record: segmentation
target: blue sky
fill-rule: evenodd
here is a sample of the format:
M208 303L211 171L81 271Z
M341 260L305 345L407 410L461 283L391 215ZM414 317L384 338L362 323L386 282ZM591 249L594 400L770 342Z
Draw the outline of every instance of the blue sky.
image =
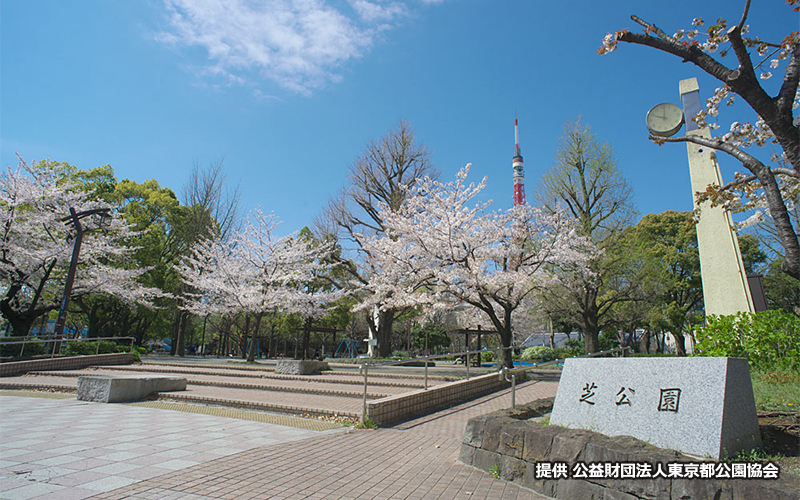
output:
M378 138L404 118L410 122L448 181L461 166L471 161L474 181L488 175L487 195L498 209L511 206L514 108L519 115L521 148L525 161L527 197L530 203L542 172L551 166L564 121L582 116L600 140L610 143L634 192L634 202L641 214L692 208L685 145L656 146L648 141L643 119L649 107L664 101L679 103L678 80L698 76L702 97L709 97L718 83L672 57L644 47L624 45L606 57L595 54L606 31L640 28L628 18L634 13L671 33L691 27L692 18L739 20L744 1L729 0L653 2L622 0L611 2L547 2L531 0L143 0L2 0L0 7L0 161L3 168L17 165L16 151L27 161L47 159L65 161L84 169L110 164L119 179L154 180L179 192L194 163L202 165L223 160L230 184L240 183L244 208L259 206L280 216L287 232L309 225L329 196L342 186L348 168L370 138ZM751 33L776 42L800 24L799 18L781 1L753 2L749 21ZM720 116L721 132L733 121L752 120L746 109L733 108ZM737 164L722 157L723 178L730 179Z

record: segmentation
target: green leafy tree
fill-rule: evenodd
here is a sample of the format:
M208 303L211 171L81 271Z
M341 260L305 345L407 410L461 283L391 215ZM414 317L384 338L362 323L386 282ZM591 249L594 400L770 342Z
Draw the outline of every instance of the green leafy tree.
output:
M641 277L649 304L649 320L652 325L662 325L672 334L676 341L677 355L686 356L685 336L699 320L703 302L702 287L696 231L691 212L667 211L659 214L648 214L634 227L629 229L625 234L623 247L630 248L631 254L640 256L643 271Z
M619 235L635 218L637 212L631 203L631 189L619 169L611 146L597 141L589 126L579 120L567 122L556 153L555 163L544 175L538 197L547 211L566 210L577 222L582 236L589 237L603 251L585 267L571 269L572 281L578 284L570 288L551 289L544 300L552 305L551 315L570 315L585 335L585 348L587 353L599 351L598 333L614 321L609 312L616 304L632 299L633 282L625 276L632 270L624 268L626 262L613 248Z
M777 309L793 313L797 316L800 316L800 283L789 276L782 272L782 259L779 258L772 261L763 279L768 309Z
M70 176L91 192L116 207L117 212L131 227L135 234L125 242L132 248L132 265L148 270L136 279L144 285L157 288L168 294L176 292L178 281L173 266L177 254L172 248L171 232L176 214L181 207L172 189L161 187L155 179L140 183L129 180L116 181L111 167L107 165L86 171L75 169ZM158 325L158 333L166 333L169 312L164 309L174 305L174 299L167 297L155 300L158 309L132 308L113 297L90 295L76 297L73 309L85 317L89 336L135 336L140 344L154 325Z
M412 331L412 345L419 350L425 350L427 340L427 349L430 353L440 348L445 349L451 347L451 340L442 326L432 323L428 323L424 325L415 327Z

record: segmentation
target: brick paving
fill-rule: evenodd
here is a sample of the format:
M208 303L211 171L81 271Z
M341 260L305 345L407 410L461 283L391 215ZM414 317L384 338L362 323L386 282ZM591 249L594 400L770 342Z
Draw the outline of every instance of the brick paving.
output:
M514 484L492 478L489 474L457 462L461 439L467 420L474 416L510 406L510 390L500 392L386 429L356 431L348 434L304 440L293 443L261 447L177 472L164 475L96 496L94 500L183 498L199 500L224 499L338 499L345 500L368 499L437 499L441 500L462 499L541 500L543 496ZM541 382L532 381L519 385L516 400L521 403L555 395L557 382Z
M199 422L195 432L184 430L185 418L222 418L205 415L189 415L173 420L164 415L172 411L147 408L134 408L139 411L160 412L154 422L166 419L180 437L166 442L181 449L175 453L194 452L172 459L175 471L152 470L159 465L142 464L146 449L133 449L139 456L125 461L123 449L119 465L98 472L94 470L110 464L98 465L82 473L117 474L117 481L97 477L87 483L94 488L105 487L94 499L178 499L201 500L267 498L284 499L319 498L342 499L541 499L545 497L457 462L461 438L467 421L470 417L510 406L510 390L506 390L385 429L361 430L335 435L305 434L290 442L278 441L271 444L255 439L248 441L248 448L218 457L210 456L209 436ZM79 484L67 487L57 481L40 480L17 488L0 487L0 499L85 498L94 491ZM543 380L526 382L517 386L517 402L521 404L538 398L555 396L558 374L543 374ZM86 403L69 417L56 417L70 430L72 422L84 423L81 411L94 408L120 408L129 406ZM51 468L56 479L71 463L52 464L45 458L39 458L36 471ZM107 431L117 438L116 444L124 444L125 430L112 426ZM25 447L25 440L45 440L42 435L25 436L22 430L17 447ZM271 424L248 422L250 432L263 432ZM0 397L0 409L6 414L6 399L25 399ZM8 431L4 414L0 430L4 437ZM5 458L0 447L0 466L18 454ZM157 445L156 441L133 443L148 446ZM80 403L73 400L61 400L58 404ZM14 493L25 487L30 495ZM294 394L305 402L311 396ZM136 479L136 469L147 467ZM79 480L89 480L96 476L87 474ZM225 439L211 434L211 440ZM50 477L40 471L40 478ZM126 465L135 467L125 472Z

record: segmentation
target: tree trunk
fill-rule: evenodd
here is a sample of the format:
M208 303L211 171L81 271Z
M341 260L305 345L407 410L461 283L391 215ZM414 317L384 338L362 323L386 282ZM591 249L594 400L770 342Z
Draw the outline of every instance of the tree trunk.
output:
M252 334L250 337L250 346L247 358L247 362L255 362L256 347L260 326L262 315L261 313L255 315L255 323Z
M309 347L310 339L311 318L307 318L304 325L302 341L302 346L301 359L307 359Z
M393 310L379 311L379 322L375 337L377 338L378 344L378 356L382 358L387 358L391 356L392 350L391 340L393 331L393 325L396 315L396 311Z
M23 337L27 335L36 319L36 317L29 315L16 315L11 317L7 316L10 324L13 331L13 335Z
M672 335L675 341L676 351L677 356L686 357L685 342L685 337L682 332L680 333L676 333L672 332Z
M38 317L58 308L55 305L51 306L37 307L42 296L42 292L56 263L56 259L53 259L47 267L44 274L41 278L38 286L31 298L31 302L27 309L23 311L15 310L12 304L17 303L18 295L24 289L20 282L10 284L5 290L5 294L0 301L0 311L8 321L14 336L27 336L34 322Z
M177 345L177 350L176 352L179 357L185 357L186 350L185 347L185 333L186 325L188 321L189 312L182 311L180 315L179 328L178 332Z
M650 354L651 334L650 329L646 329L640 341L640 350L646 354Z
M176 308L173 324L172 341L170 349L170 355L175 356L177 351L178 337L179 335L181 311Z
M585 353L588 354L599 352L599 312L597 302L597 289L586 287L584 292L582 312L583 326L583 331L585 346Z
M249 361L249 355L250 347L253 343L250 334L250 322L251 318L249 313L245 313L245 321L244 328L242 334L242 340L240 346L240 350L242 359Z
M494 327L499 334L501 347L508 348L502 350L500 355L501 361L501 368L513 368L513 362L511 346L513 341L513 335L511 319L512 309L504 308L504 316L502 321L498 318L493 309L485 309L481 308L490 318Z
M270 333L268 343L267 357L272 358L276 357L276 351L274 343L274 339L275 325L273 320L270 326Z
M511 349L502 349L501 360L502 364L501 368L513 368L513 353ZM508 329L500 333L502 347L510 347L511 345L512 333L509 327Z

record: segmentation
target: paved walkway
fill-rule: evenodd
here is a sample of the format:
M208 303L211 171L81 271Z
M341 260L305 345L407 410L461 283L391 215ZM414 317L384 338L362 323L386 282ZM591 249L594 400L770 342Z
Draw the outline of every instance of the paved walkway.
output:
M0 396L0 498L5 499L182 499L196 500L270 498L281 499L544 499L539 495L457 462L463 430L470 417L510 406L510 394L507 390L387 429L349 431L341 429L318 432L260 422L134 406L78 402L74 399L51 400ZM517 401L521 403L555 395L557 381L533 382L518 385Z

